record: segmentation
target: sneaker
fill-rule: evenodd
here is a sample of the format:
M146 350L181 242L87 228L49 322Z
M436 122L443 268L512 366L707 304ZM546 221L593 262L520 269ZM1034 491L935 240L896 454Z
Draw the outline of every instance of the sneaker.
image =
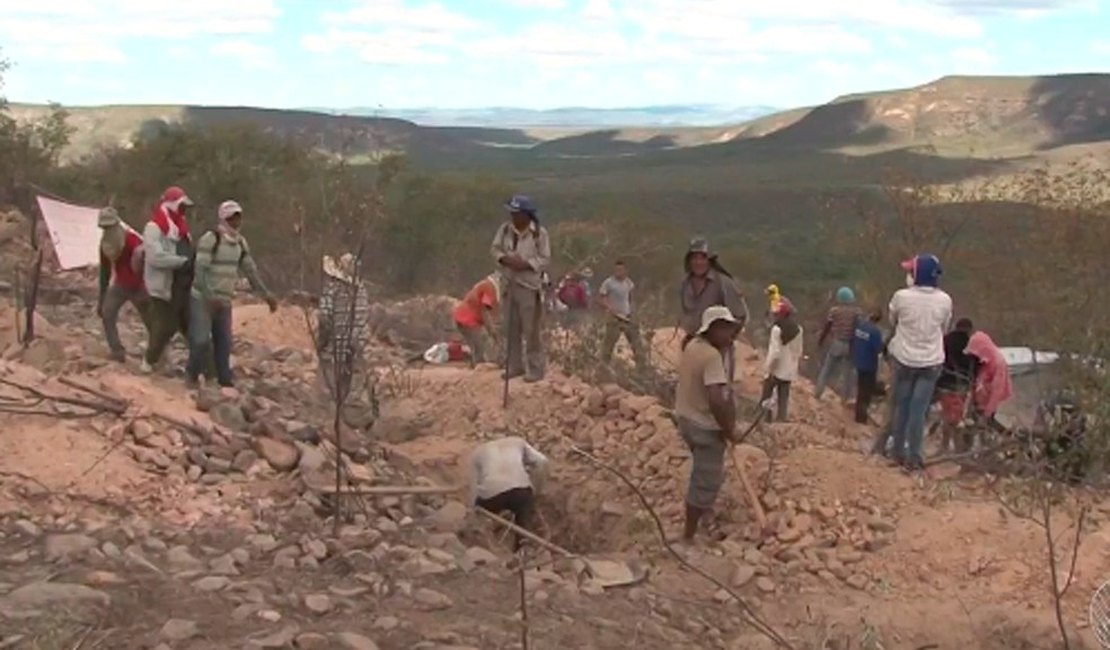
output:
M152 374L154 370L152 366L144 359L140 365L140 373L145 374L143 375L148 375Z

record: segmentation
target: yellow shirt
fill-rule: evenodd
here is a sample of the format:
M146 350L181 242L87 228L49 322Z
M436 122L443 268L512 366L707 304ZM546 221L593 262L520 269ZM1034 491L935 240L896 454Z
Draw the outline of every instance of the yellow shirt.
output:
M723 353L708 343L704 338L699 336L691 340L683 352L678 369L678 384L676 390L675 414L697 425L712 430L720 430L720 426L715 419L709 406L709 387L716 385L728 385L729 379Z

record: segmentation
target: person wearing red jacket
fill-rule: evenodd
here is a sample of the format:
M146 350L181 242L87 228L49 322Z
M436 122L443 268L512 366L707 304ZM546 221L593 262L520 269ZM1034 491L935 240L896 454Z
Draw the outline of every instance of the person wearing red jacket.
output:
M99 295L96 314L101 318L111 359L123 363L126 358L126 352L120 340L118 329L118 315L124 304L131 303L142 319L145 327L149 330L148 312L149 302L142 275L142 254L143 240L141 235L121 220L116 209L107 206L98 213L98 225L102 231L100 247Z
M977 331L971 335L964 353L976 359L975 385L973 391L973 397L976 415L996 429L1002 428L995 418L1000 406L1013 396L1013 386L1005 356L993 341L985 332Z

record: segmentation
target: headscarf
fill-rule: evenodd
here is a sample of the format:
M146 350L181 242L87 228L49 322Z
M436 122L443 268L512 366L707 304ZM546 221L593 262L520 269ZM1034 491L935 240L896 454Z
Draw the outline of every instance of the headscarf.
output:
M842 286L837 290L836 297L837 302L841 304L851 304L855 302L855 296L854 292L850 287Z
M965 353L975 357L979 363L976 375L975 402L980 411L989 416L994 415L1001 404L1013 395L1013 387L1005 357L986 332L978 331L971 335Z
M183 207L193 205L193 202L180 187L172 186L165 190L151 220L159 227L163 234L174 240L180 240L189 241L190 237L188 224L185 218Z

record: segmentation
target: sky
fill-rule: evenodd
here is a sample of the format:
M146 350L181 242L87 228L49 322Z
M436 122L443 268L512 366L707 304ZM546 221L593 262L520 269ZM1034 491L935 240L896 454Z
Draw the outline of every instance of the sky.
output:
M0 54L12 63L2 91L11 101L55 101L70 105L123 104L183 104L306 107L466 108L496 106L547 108L567 106L618 107L700 103L737 106L764 105L784 108L825 102L841 94L918 85L948 74L1038 74L1110 71L1110 0L1 0L0 5Z

